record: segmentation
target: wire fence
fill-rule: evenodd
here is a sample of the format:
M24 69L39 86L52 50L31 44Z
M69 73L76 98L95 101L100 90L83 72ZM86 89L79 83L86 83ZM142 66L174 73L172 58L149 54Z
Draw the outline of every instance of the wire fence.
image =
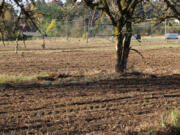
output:
M110 24L100 23L96 24L93 22L88 21L90 20L86 20L80 19L82 20L64 21L53 20L50 22L48 22L48 24L47 28L42 30L45 34L46 32L47 37L63 37L67 39L68 40L71 38L81 38L86 40L87 43L90 40L88 39L97 38L106 38L108 39L113 36L113 26Z
M114 31L113 26L109 23L99 22L99 23L81 19L77 20L67 21L56 20L52 20L51 22L46 22L46 26L47 25L45 29L43 29L43 32L46 33L47 37L63 37L69 40L72 38L79 38L84 39L87 43L92 40L98 38L111 41L114 42ZM147 40L154 41L165 40L165 34L168 33L180 33L180 24L175 22L176 21L169 20L171 21L167 21L158 24L157 22L151 21L146 22L137 24L133 24L133 35L137 34L141 35L143 42L143 38L146 42Z
M25 43L21 41L17 42L14 40L7 40L6 44L15 44L15 52L19 51L23 48L24 49L25 48L26 50L26 44L28 49L38 48L43 49L56 49L60 48L65 47L64 45L73 43L73 47L83 45L88 43L93 46L111 45L115 44L114 28L113 27L108 21L92 21L86 20L83 18L79 19L73 20L70 21L64 20L55 20L47 21L44 23L40 25L40 30L44 33L46 42L44 45L44 39L43 41L43 45L41 40L31 40L32 39L42 39L42 35L38 33L34 31L34 32L28 29L27 29L23 32L30 40L27 40L25 45ZM144 47L144 46L148 48L153 45L153 47L161 45L165 45L166 47L170 47L174 46L178 47L180 44L180 37L172 42L168 43L165 39L165 34L168 33L175 33L180 34L180 23L178 23L173 20L166 20L165 22L159 23L152 21L137 24L133 24L132 28L133 30L132 35L133 33L131 45L133 46L136 45L140 46L136 49L140 49ZM141 39L137 41L137 35L140 35ZM4 44L2 44L2 47L6 45ZM78 41L79 42L74 42L74 41ZM140 41L142 42L137 42Z

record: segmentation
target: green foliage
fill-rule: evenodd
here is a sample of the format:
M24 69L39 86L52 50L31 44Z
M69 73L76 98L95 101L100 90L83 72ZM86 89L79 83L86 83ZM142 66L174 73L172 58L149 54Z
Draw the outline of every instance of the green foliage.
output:
M79 23L80 22L73 22L73 20L77 19L81 19L80 20L88 13L89 9L84 8L84 5L82 4L77 7L79 8L73 8L72 4L72 0L68 0L68 2L67 0L64 6L63 6L60 4L53 2L47 4L42 2L37 1L36 6L37 4L37 11L41 14L43 15L43 19L41 23L39 24L40 30L44 33L48 32L46 33L50 36L62 36L71 35L74 37L78 37L82 36L84 27L83 26L83 21ZM55 18L56 22L52 28L52 20L54 20ZM51 25L51 30L47 30L50 28ZM72 24L70 23L72 20L73 23ZM76 32L76 36L75 34Z
M82 37L84 31L84 27L83 27L81 22L75 22L72 26L69 26L69 28L71 28L71 30L69 30L70 34L72 37ZM72 27L72 28L71 27Z
M42 21L39 25L40 30L44 33L48 32L47 33L48 35L53 36L57 36L58 34L58 32L61 26L61 22L58 21L58 24L56 21L53 27L52 26L52 20L62 20L64 16L65 12L64 14L64 10L61 6L51 3L52 4L40 3L42 4L37 4L37 12L39 12L43 17ZM51 24L51 30L47 27L50 27ZM49 29L48 31L46 30ZM53 31L54 30L56 31Z
M17 83L26 81L30 81L37 80L38 77L44 77L48 76L48 73L41 73L39 74L35 74L27 76L21 75L15 76L17 75L8 75L4 74L0 75L0 84L9 83Z
M63 8L55 4L44 4L46 3L38 5L37 10L39 13L43 15L43 19L49 21L51 21L53 19L60 19L58 20L63 19L64 15L64 11Z
M176 109L173 108L171 111L170 110L166 117L163 118L162 116L162 126L165 127L170 125L171 126L175 126L173 127L179 128L180 131L180 112Z
M180 114L179 110L175 109L173 109L169 111L165 116L161 117L161 121L160 125L159 125L148 130L147 135L179 135L180 131Z
M66 6L71 5L72 4L74 0L66 0L65 5Z
M46 33L49 35L56 36L57 34L56 24L56 20L54 19L53 18L51 22L47 28Z
M46 33L46 31L50 23L50 22L44 19L43 21L39 26L40 30L44 33Z
M46 34L50 36L60 36L62 27L62 23L59 21L54 20L56 19L52 19L50 24L48 26L46 30Z

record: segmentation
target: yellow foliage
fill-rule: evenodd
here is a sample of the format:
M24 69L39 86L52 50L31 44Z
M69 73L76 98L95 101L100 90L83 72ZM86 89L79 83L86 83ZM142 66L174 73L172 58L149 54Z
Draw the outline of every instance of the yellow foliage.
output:
M47 33L51 31L52 31L53 28L56 28L56 19L52 19L51 23L50 24L47 28L46 33Z
M124 11L127 7L127 3L126 0L121 0L122 11L123 9Z

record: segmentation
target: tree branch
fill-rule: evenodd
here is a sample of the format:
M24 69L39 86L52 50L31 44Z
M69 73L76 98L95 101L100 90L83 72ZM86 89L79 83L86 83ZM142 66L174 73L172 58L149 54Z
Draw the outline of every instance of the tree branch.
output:
M175 7L175 5L171 4L172 3L168 0L164 0L165 4L166 2L167 7L169 7L173 12L178 20L180 20L180 13Z
M116 26L116 22L115 19L110 11L108 4L106 0L101 0L96 2L93 0L84 0L85 4L92 9L98 9L103 11L107 14L110 19L112 23L112 25Z

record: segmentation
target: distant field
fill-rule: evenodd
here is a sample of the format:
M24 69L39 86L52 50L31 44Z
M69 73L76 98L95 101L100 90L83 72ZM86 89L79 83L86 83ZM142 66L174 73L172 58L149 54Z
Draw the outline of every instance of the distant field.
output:
M86 42L86 40L74 38L69 38L71 39L67 40L64 38L48 38L45 40L46 46L47 47L43 50L41 44L42 46L43 41L40 39L28 40L25 42L27 47L26 49L22 41L19 41L19 52L23 52L40 53L50 53L54 52L73 51L98 51L109 50L113 50L115 49L115 45L116 43L106 39L98 38L91 38L90 37L88 45ZM138 42L137 40L132 40L131 45L133 48L138 49L153 49L164 48L168 48L173 47L171 48L176 48L180 47L180 41L166 41L160 37L142 37L142 42ZM3 47L3 45L1 42L0 49L0 53L11 53L15 52L16 41L10 41L9 42L5 42L6 46L7 47Z
M25 49L22 41L19 42L19 50L17 54L15 52L15 42L9 42L9 44L6 43L6 47L0 46L0 54L2 59L0 61L1 67L0 72L6 74L12 74L14 75L19 74L23 74L27 75L31 74L35 74L43 72L51 73L52 72L77 72L81 71L82 72L86 72L91 69L96 70L107 70L114 71L115 57L115 43L110 42L106 40L98 39L94 39L87 44L84 40L76 39L71 39L68 41L64 39L58 38L52 39L46 39L46 48L44 49L41 48L42 40L38 40L26 41L26 47ZM168 59L174 58L173 61L177 62L176 57L179 58L179 50L180 44L172 42L161 42L157 43L151 42L142 42L132 41L132 47L138 50L142 53L145 58L144 60L137 54L132 51L130 55L129 62L129 69L131 65L134 67L133 70L138 70L138 68L140 72L146 72L147 68L143 69L146 64L141 64L144 62L150 63L154 62L158 64L163 63L167 61L166 57L168 54ZM152 69L153 73L168 72L173 73L178 71L178 68L173 71L168 68L165 70L161 69L165 67L160 66L159 69L161 70L156 70ZM148 65L149 68L152 68L154 66ZM99 67L100 61L102 63ZM162 55L166 55L165 57ZM138 59L138 63L137 60L134 59ZM103 65L103 67L100 66Z
M0 46L0 109L0 134L53 134L57 135L78 134L89 134L93 135L110 134L142 134L151 127L158 126L162 119L162 115L166 114L170 109L175 108L180 109L180 48L180 44L172 42L141 42L133 41L132 46L140 51L144 58L143 58L133 51L130 54L128 64L128 74L122 75L114 73L115 57L115 43L103 39L93 40L86 44L84 40L78 39L72 39L68 42L63 39L48 39L46 48L42 51L41 46L42 40L26 41L27 48L26 49L20 41L20 48L17 54L14 52L15 42L9 42L6 47ZM3 83L7 80L8 83Z

